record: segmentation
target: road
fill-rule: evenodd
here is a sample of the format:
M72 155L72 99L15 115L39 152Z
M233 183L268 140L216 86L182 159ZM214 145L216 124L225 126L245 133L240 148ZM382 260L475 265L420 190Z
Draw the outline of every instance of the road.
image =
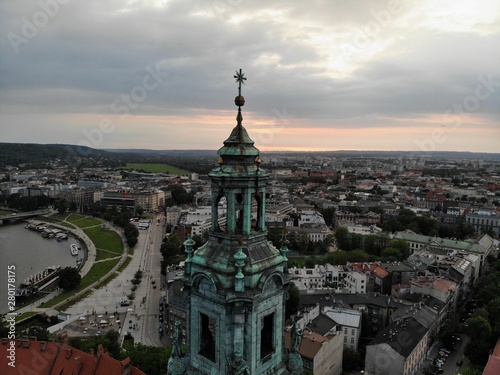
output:
M160 249L163 238L164 230L163 224L164 220L163 216L157 215L152 222L145 241L145 248L141 265L144 272L143 281L146 287L142 296L138 296L138 301L143 301L145 296L145 303L142 305L143 309L143 325L141 331L141 342L146 345L157 346L164 346L160 337L159 328L165 329L160 321L159 300L164 297L165 293L161 280L161 256Z
M457 345L456 349L451 352L447 360L442 368L444 370L443 375L454 375L459 373L466 369L470 364L469 358L465 357L463 353L466 345L469 339L465 334L460 334L461 340ZM432 349L430 354L428 358L417 373L417 375L421 375L423 368L431 364L434 359L438 356L439 349L443 347L439 341ZM459 360L463 360L463 364L460 366L456 365Z
M100 315L108 311L116 311L124 316L123 328L119 330L122 339L129 331L134 338L135 343L142 343L146 345L161 346L165 344L165 334L161 341L157 330L159 326L158 309L158 304L161 294L166 292L160 289L161 284L160 273L161 255L160 251L164 230L162 225L164 218L160 215L152 218L151 224L148 229L139 231L138 244L135 246L130 264L111 282L97 290L90 287L93 293L67 309L66 312L76 317L95 311ZM120 301L132 292L132 280L138 269L144 272L142 280L135 291L135 297L130 306L121 306ZM150 282L156 280L157 287L155 290ZM160 225L155 225L160 217Z

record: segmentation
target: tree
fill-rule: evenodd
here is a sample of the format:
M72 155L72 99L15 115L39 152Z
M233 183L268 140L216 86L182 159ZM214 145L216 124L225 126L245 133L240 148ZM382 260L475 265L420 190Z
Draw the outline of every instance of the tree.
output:
M467 345L463 353L469 358L472 363L479 365L485 365L488 359L489 355L489 351L490 347L487 341L481 340L475 341L470 341Z
M345 347L343 351L342 367L343 371L351 371L363 368L363 360L359 352L350 347Z
M398 260L399 261L406 259L409 255L409 245L405 240L397 239L398 240L393 240L389 242L387 247L383 250L381 255L385 259L394 261Z
M57 210L59 214L64 214L69 208L69 204L67 200L63 199L56 199L54 203L54 208Z
M133 347L128 353L133 364L146 374L161 374L165 373L171 353L171 348L157 347L147 346L140 343Z
M492 333L491 326L489 322L485 317L481 316L474 316L470 318L465 321L466 328L466 332L470 338L472 343L477 340L483 340L488 341Z
M350 241L348 229L345 227L340 226L336 228L335 232L335 236L337 244L337 247L343 250L349 250L350 248Z
M437 372L435 372L436 368L434 365L430 364L428 365L422 369L422 371L423 375L433 375Z
M496 337L500 334L500 297L497 297L489 302L487 306L487 310L489 314L489 319L492 326L492 329Z
M327 208L323 209L320 211L325 221L326 225L330 226L334 224L335 218L335 208L331 207L332 208Z
M443 344L445 348L450 349L452 348L455 341L455 337L454 339L455 334L459 331L460 323L458 314L454 311L448 312L447 318L444 323L442 328L441 333L440 339Z
M298 311L300 307L300 294L299 290L296 285L292 282L288 282L288 289L289 297L286 301L285 309L285 313L286 319L288 319Z
M76 268L72 267L66 267L59 271L59 286L66 291L72 290L76 288L80 285L81 280L81 276Z
M138 217L142 217L142 216L144 212L144 208L141 206L139 205L135 207L135 211Z
M491 336L492 332L491 326L487 319L482 316L473 316L465 321L466 332L470 338L470 342L466 346L464 353L473 363L480 365L486 364L489 354L489 344L488 342Z
M474 368L467 368L460 374L465 375L481 375L482 373L482 371L478 369Z

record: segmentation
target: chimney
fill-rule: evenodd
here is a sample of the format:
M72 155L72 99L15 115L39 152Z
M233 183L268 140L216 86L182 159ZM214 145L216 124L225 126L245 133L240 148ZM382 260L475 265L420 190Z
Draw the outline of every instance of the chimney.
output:
M21 347L25 349L28 349L30 346L30 340L26 338L23 338L21 341Z
M72 354L72 348L70 347L66 347L65 350L65 357L66 359L70 359L70 358Z
M45 341L40 341L40 350L41 352L45 352L46 350L47 342Z
M80 356L76 356L74 359L75 371L76 374L79 374L83 365Z
M122 375L130 375L131 373L131 368L130 363L131 361L129 357L128 357L122 361L121 362L122 367L121 372Z
M100 344L99 343L97 352L97 356L99 359L101 355L104 354L104 349L102 344Z

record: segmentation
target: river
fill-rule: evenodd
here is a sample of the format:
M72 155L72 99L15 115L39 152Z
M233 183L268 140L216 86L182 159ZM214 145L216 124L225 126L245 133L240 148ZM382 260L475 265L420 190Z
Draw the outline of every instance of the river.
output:
M58 265L64 267L69 266L76 267L76 259L83 256L82 252L77 256L72 256L70 252L70 244L74 243L78 243L73 237L59 242L54 239L46 239L41 236L40 232L33 231L25 228L25 223L19 223L10 225L0 225L0 314L8 312L8 266L15 266L15 282L16 288L26 279L35 274L44 270L49 266Z

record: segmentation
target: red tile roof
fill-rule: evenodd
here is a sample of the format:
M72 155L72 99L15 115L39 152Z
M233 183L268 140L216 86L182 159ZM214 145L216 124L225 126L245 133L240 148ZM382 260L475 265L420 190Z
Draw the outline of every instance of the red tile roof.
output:
M302 337L302 339L298 348L301 356L308 359L313 360L316 355L321 348L324 342L329 341L334 336L326 337L314 332L308 332L304 331ZM285 330L285 346L288 350L290 347L290 332Z
M490 356L487 364L483 371L482 375L496 375L500 374L500 338L499 338L496 344L495 348L493 352Z
M1 349L4 353L9 351L11 342L15 343L15 368L9 365L10 359L5 355L0 355L0 372L4 375L16 375L20 374L33 375L85 375L89 374L98 375L147 375L135 367L130 366L130 359L127 358L122 361L111 358L100 345L96 356L79 350L70 346L65 342L48 342L24 339L12 341L13 340L2 339Z
M350 264L352 268L364 273L370 272L379 278L384 278L388 276L389 272L383 267L377 263L376 262L372 262L370 263L352 263Z

